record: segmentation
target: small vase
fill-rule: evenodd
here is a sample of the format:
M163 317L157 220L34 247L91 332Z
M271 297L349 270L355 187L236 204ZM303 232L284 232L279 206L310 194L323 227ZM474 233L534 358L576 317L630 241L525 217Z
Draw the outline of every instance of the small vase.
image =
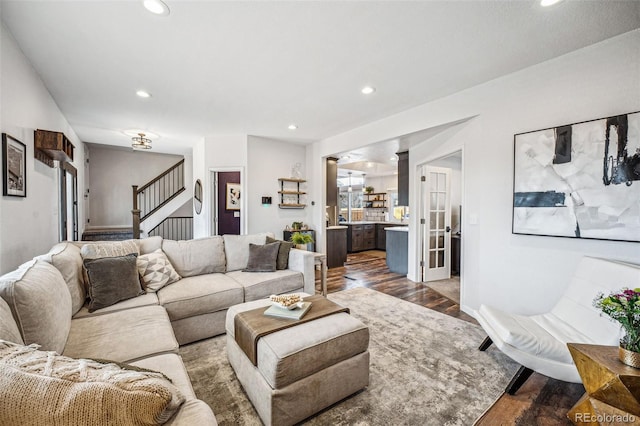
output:
M296 244L296 248L300 250L305 250L307 249L307 245L305 244Z
M626 349L619 345L619 358L621 362L629 366L640 369L640 353L632 351Z

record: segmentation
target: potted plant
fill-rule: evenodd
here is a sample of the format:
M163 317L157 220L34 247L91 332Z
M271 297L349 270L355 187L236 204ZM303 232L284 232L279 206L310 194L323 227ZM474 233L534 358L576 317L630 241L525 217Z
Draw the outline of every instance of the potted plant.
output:
M291 236L290 241L296 245L296 248L303 250L307 250L306 249L307 244L312 243L313 239L311 235L309 234L298 232L294 232Z
M614 320L620 323L623 329L625 334L620 341L619 357L622 362L636 368L640 368L640 288L632 289L623 288L622 290L612 293L606 297L601 292L594 300L593 305Z
M303 222L294 221L292 224L292 229L294 230L298 230L302 229L303 225Z
M374 191L374 187L370 186L366 186L364 190L365 190L365 193L370 194Z

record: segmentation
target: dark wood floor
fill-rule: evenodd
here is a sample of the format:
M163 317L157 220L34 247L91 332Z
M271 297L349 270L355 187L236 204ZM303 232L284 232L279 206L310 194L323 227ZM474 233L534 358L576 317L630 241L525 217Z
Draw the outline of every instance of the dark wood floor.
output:
M374 252L364 252L355 254L349 254L344 267L328 269L327 289L329 293L357 287L367 287L454 317L477 324L472 317L461 311L458 304L423 284L408 280L405 275L396 274L389 271L384 257ZM514 396L503 394L496 402L477 422L476 426L511 425L523 426L534 425L558 425L569 424L565 414L579 398L583 391L582 385L562 382L535 373ZM316 276L317 289L319 289L319 272ZM491 350L497 350L494 346Z
M475 323L473 318L460 310L460 306L450 299L431 289L425 285L408 280L405 275L391 273L387 267L385 258L372 252L363 252L348 255L347 261L344 267L328 269L327 289L329 293L357 287L366 287L396 297L460 319Z

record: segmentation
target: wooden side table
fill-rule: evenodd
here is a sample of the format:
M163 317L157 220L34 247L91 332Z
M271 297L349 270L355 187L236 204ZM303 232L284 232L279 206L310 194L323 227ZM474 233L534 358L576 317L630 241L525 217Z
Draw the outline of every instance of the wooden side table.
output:
M327 295L327 258L326 254L322 253L314 253L314 266L320 266L321 276L321 294L326 297Z
M640 421L640 370L623 364L618 357L618 346L609 346L569 343L567 345L585 387L586 393L566 415L575 425L593 425L632 424Z

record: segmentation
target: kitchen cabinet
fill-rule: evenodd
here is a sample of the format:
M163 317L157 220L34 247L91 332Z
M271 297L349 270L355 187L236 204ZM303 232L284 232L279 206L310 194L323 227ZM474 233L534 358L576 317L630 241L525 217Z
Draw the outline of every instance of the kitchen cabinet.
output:
M403 152L398 152L398 206L409 206L409 151Z
M327 228L327 268L342 267L347 259L347 233L348 227L344 226L336 226Z
M363 227L363 250L370 250L375 249L376 245L376 224L364 224Z
M386 236L385 227L386 227L390 225L382 224L376 224L376 249L381 250L386 250Z
M356 225L348 225L347 236L347 250L349 253L363 250L364 240L363 225L360 224Z

